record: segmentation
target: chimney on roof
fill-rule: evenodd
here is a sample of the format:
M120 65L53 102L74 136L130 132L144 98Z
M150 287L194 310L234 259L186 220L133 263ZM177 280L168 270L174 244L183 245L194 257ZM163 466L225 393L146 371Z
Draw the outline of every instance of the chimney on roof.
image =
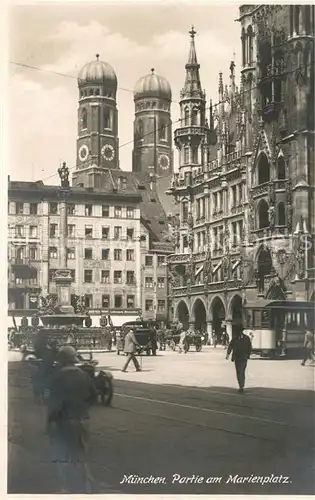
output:
M8 175L8 182L10 182L10 175Z

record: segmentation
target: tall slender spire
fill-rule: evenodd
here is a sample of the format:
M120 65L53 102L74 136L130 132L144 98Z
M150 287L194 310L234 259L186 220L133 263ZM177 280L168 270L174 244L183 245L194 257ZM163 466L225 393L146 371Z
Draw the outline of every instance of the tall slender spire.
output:
M199 97L204 99L204 94L202 91L200 79L199 72L200 65L198 64L195 45L195 38L196 32L193 26L189 32L191 38L190 45L189 55L187 64L185 65L186 71L186 76L184 88L182 89L181 96L182 98L193 97Z
M187 69L187 65L191 66L192 65L198 65L198 69L199 67L197 60L195 45L195 41L194 41L196 33L196 32L193 25L189 33L191 37L190 48L188 63L186 66Z

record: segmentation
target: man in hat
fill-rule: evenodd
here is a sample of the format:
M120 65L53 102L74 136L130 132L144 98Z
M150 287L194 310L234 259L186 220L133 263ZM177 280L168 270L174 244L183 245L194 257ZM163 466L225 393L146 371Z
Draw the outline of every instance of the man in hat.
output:
M247 335L243 334L242 330L239 330L236 335L231 341L228 347L226 358L227 360L232 352L232 360L235 364L237 379L239 386L239 392L242 393L244 392L245 380L245 371L247 366L247 362L249 358L251 353L252 347L250 339Z
M89 376L75 364L79 361L75 349L71 346L64 346L59 349L58 360L60 365L52 377L49 386L50 391L49 395L48 406L47 433L50 435L53 455L53 461L57 463L63 493L92 493L92 481L85 458L86 446L88 435L87 421L89 417L88 411L90 403L95 395L95 389Z
M132 359L136 369L136 371L141 371L141 369L138 361L135 355L137 351L137 349L141 349L141 347L138 343L136 339L135 335L132 329L130 329L127 333L124 344L124 351L126 355L127 353L127 360L122 370L122 372L126 372L129 364Z

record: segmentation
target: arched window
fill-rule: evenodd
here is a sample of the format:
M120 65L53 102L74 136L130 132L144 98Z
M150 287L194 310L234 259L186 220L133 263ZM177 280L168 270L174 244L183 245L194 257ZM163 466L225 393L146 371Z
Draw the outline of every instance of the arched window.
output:
M137 138L140 142L143 138L144 134L144 130L143 121L140 119L139 118L137 125Z
M292 37L293 33L293 23L294 19L293 21L294 13L293 15L294 10L294 6L292 4L290 7L290 34Z
M192 112L192 125L198 125L198 111L197 109L193 109Z
M242 44L242 66L244 67L246 64L246 37L245 30L243 27L242 32L241 38Z
M159 131L159 138L162 140L166 140L167 138L167 127L165 123L161 123L161 125Z
M252 26L249 26L247 30L247 35L248 53L248 63L250 66L253 62L253 33Z
M104 125L104 129L111 129L111 116L110 109L106 107L104 110L103 118L104 122L103 120Z
M264 153L261 153L259 157L258 164L258 183L259 185L270 181L270 166L267 157Z
M299 34L300 16L300 6L296 5L298 6L295 6L294 24L294 30L296 34Z
M190 147L186 146L184 148L184 164L188 164L189 162L189 148Z
M269 219L268 204L264 199L259 202L258 209L258 221L259 229L261 229L269 227Z
M81 127L82 129L86 129L87 127L87 111L84 107L81 112Z
M21 247L17 249L16 253L16 257L17 261L21 261L20 262L24 260L24 249L25 248Z
M184 115L184 122L185 126L188 126L189 124L189 109L187 108L185 108Z
M197 164L198 162L198 149L197 147L193 147L192 150L192 163Z
M284 202L280 202L278 205L278 225L281 226L285 226L285 206Z
M101 95L100 94L100 90L99 89L95 89L95 96Z
M285 179L286 175L285 170L285 162L283 156L281 156L278 158L277 165L277 173L278 179Z
M90 89L89 91L89 95L92 96L94 94L93 89Z

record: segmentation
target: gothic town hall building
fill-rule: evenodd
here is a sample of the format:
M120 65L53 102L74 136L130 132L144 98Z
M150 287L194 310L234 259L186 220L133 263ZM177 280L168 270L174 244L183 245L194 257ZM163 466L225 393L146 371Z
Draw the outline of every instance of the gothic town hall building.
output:
M173 221L173 227L176 250L168 259L172 288L172 305L175 318L194 328L220 333L224 325L230 337L241 320L242 306L250 301L279 300L314 300L314 231L315 227L314 178L314 7L307 5L242 5L239 18L241 34L242 64L239 87L237 87L234 61L230 66L229 82L226 86L220 73L218 85L218 98L215 105L208 101L201 84L201 76L195 46L195 30L190 31L190 48L184 85L180 97L181 125L175 132L175 143L179 153L179 172L174 175L169 193L175 199L178 209Z

